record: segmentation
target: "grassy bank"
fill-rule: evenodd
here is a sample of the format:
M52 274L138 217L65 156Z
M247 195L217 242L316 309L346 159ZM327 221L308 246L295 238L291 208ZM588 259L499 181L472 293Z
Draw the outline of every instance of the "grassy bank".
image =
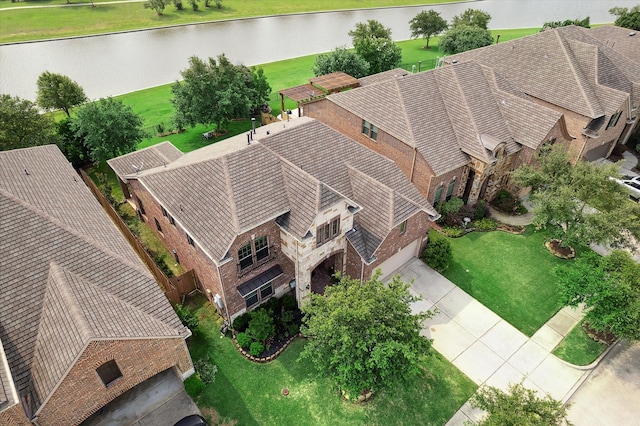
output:
M220 338L214 309L208 304L199 304L196 312L200 320L198 330L191 339L189 348L194 361L208 354L213 363L218 366L216 381L206 386L194 399L204 414L218 419L218 423L246 425L359 425L366 424L379 425L402 424L441 425L447 422L457 410L475 391L477 386L435 351L431 356L425 356L423 361L424 373L406 386L398 386L388 391L377 393L371 402L361 405L343 401L329 380L315 377L313 363L309 359L298 361L299 355L305 344L305 340L297 340L274 361L267 364L257 364L250 362L240 355L228 337ZM284 388L290 390L287 396L281 395Z
M146 147L165 140L169 140L185 153L201 147L207 142L201 138L201 134L210 129L202 125L190 128L185 132L160 138L155 136L158 132L156 126L163 123L166 128L172 127L173 107L170 101L171 97L171 85L164 85L118 96L124 103L131 106L135 112L142 117L147 131L153 136L140 143L139 148ZM280 61L261 65L273 90L270 100L270 104L274 115L278 115L281 109L280 98L277 92L282 89L306 83L313 75L312 69L317 55L311 55L303 57ZM425 41L421 39L397 42L402 49L402 67L410 71L414 65L417 72L418 67L423 70L434 68L437 57L442 55L438 48L438 37L430 39L430 49L424 49ZM536 33L538 28L527 29L504 30L494 31L494 38L499 33L501 42ZM230 136L248 131L251 127L249 120L230 123ZM288 109L293 109L297 106L289 100L284 107ZM56 115L62 119L62 114Z
M213 7L205 8L203 0L199 2L199 11L193 11L187 2L183 0L184 10L178 12L173 4L166 7L162 16L158 16L153 10L143 8L143 2L131 2L115 4L105 4L97 1L94 8L90 2L79 2L82 6L65 6L61 0L53 1L22 2L14 3L7 0L0 2L1 8L12 10L0 10L0 43L14 42L105 33L221 20L284 14L367 8L403 6L446 3L453 0L370 0L364 3L360 0L320 0L309 2L284 2L280 0L262 0L258 2L248 2L241 0L223 0L222 9L217 9L212 1ZM24 8L25 5L54 5L58 7L44 8Z

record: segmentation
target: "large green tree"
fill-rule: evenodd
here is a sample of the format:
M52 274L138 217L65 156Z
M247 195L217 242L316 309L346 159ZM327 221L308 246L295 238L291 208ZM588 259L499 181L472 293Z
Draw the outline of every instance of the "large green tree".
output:
M449 54L455 54L490 45L493 43L493 37L489 31L480 27L464 25L458 25L449 29L446 33L441 36L439 43L440 50Z
M433 10L426 11L422 11L409 21L412 38L424 37L426 40L426 44L425 48L429 49L429 42L430 38L446 30L448 27L447 21L441 17L440 13Z
M520 166L513 174L516 183L522 187L531 187L530 199L534 206L534 215L533 222L537 227L546 229L552 237L560 240L563 246L598 244L603 244L616 248L633 247L635 243L634 238L640 238L640 206L630 201L624 188L608 177L618 175L618 167L614 165L607 166L581 161L574 165L570 164L570 157L564 146L559 144L541 150L537 164Z
M55 128L53 120L47 115L41 114L38 108L33 102L17 97L13 97L3 93L0 97L0 150L7 150L34 146L55 143Z
M491 19L490 14L481 10L469 8L467 9L459 15L454 16L452 19L452 23L451 27L463 26L467 26L478 27L487 30L488 28L488 24Z
M412 314L410 303L417 300L409 291L409 284L402 282L398 275L386 284L379 281L379 274L364 282L343 276L338 283L325 289L325 295L312 294L310 302L302 307L304 316L302 331L309 339L301 355L312 360L319 374L331 378L339 389L354 397L365 391L382 389L398 381L403 381L419 373L419 361L429 350L432 342L420 334L422 323L431 313Z
M373 20L368 20L367 23L357 23L355 29L350 31L349 34L352 38L354 48L358 55L362 57L369 65L369 73L374 74L393 69L400 65L402 54L401 48L395 44L391 38L391 29L383 26L379 21Z
M325 75L335 72L343 72L355 78L360 78L368 75L369 65L363 58L354 51L342 46L328 53L318 55L316 59L313 71L315 76Z
M564 305L577 306L581 303L585 304L586 314L584 320L594 330L612 333L619 337L634 341L640 341L640 265L625 251L614 250L610 255L603 257L591 251L584 253L577 257L571 265L564 265L559 267L554 271L558 279L560 291Z
M53 73L45 71L37 78L37 104L42 108L48 110L62 110L70 118L70 108L80 105L85 102L87 98L83 89L80 85L65 75Z
M167 5L171 4L171 0L147 0L143 5L144 8L148 8L154 10L158 16L164 15L163 14L164 10Z
M76 110L76 116L72 118L71 127L76 137L84 140L84 144L88 151L92 161L97 162L102 162L114 157L134 151L141 140L148 136L143 129L143 121L138 115L134 113L131 107L123 104L122 101L110 97L94 102L85 104Z
M637 5L631 8L621 7L615 7L609 10L612 15L616 16L615 25L618 26L631 29L633 30L640 31L640 5Z
M234 118L246 118L253 111L258 111L267 104L271 89L261 69L250 69L242 65L233 65L223 53L218 59L210 58L207 63L195 56L189 59L189 67L181 72L184 81L177 81L172 87L174 98L172 102L175 108L174 121L178 127L202 124L206 125L215 124L217 130L224 130L228 122Z
M541 426L564 425L567 418L567 407L547 394L544 398L538 397L535 391L526 388L521 383L509 385L507 393L495 387L483 386L470 400L470 404L474 407L484 410L488 414L476 425L481 426Z

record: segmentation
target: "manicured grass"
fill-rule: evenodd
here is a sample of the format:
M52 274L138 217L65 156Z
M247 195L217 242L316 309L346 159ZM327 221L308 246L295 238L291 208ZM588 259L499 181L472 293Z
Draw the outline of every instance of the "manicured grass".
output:
M369 404L360 405L342 401L336 390L328 380L317 378L313 373L313 363L308 360L298 361L298 357L305 343L302 339L295 341L279 358L268 364L254 364L243 358L236 350L228 337L221 338L218 329L218 318L210 304L206 304L196 309L201 323L188 346L195 361L207 354L218 367L215 383L206 386L200 395L194 399L205 415L216 412L224 422L236 421L240 425L277 425L284 424L307 425L417 424L426 425L443 425L475 391L477 386L442 357L437 354L425 357L424 365L429 374L406 386L400 386L389 392L379 392ZM289 389L290 394L284 397L281 392L283 388Z
M532 335L561 308L556 279L552 272L553 268L568 261L557 258L547 251L543 244L548 238L543 232L534 232L530 226L523 235L515 235L500 231L486 232L472 232L460 238L448 238L453 252L453 260L444 275L450 280L501 317L528 336ZM432 231L431 236L437 238L446 238Z
M587 365L593 362L604 352L607 347L606 345L596 341L589 337L582 327L582 323L578 323L569 333L553 352L554 355L566 361L575 365Z
M136 2L116 4L97 4L93 7L86 1L84 6L64 7L61 2L56 2L62 7L29 9L18 7L0 12L0 43L24 41L104 33L220 20L296 13L380 7L446 3L454 0L369 0L365 3L360 0L326 0L295 2L289 2L278 0L266 0L247 2L243 0L224 0L221 9L214 7L205 8L203 0L199 2L199 11L192 11L187 1L183 2L184 10L178 12L172 4L166 7L162 16L158 16L153 10L143 8L143 2ZM2 2L6 9L11 2ZM10 4L18 6L23 4Z

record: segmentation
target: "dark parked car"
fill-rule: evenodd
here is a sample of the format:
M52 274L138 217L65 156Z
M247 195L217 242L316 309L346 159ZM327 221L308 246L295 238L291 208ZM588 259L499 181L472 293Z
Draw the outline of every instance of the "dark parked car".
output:
M208 426L205 419L202 416L195 414L185 417L173 425L176 426Z

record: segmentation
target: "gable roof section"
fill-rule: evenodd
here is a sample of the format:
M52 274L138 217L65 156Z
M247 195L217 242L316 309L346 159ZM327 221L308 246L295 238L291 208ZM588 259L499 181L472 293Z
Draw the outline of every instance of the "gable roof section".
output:
M76 311L60 308L46 293L62 286L62 277L67 277L67 287L77 299L88 296L80 293L88 292L95 296L97 290L113 295L111 302L99 306L88 303L82 306L86 316L94 318L93 330L114 330L107 335L115 339L128 337L122 330L130 330L142 338L171 337L186 337L189 333L182 325L156 283L84 184L78 186L68 171L75 173L55 146L0 152L0 163L3 175L0 191L0 251L4 255L0 267L0 326L0 335L18 394L23 395L37 390L36 405L44 400L52 383L59 382L66 371L64 367L69 360L78 356L78 340L81 336L77 322L70 322L66 316ZM40 199L35 195L42 189L30 186L48 180L39 173L48 175L49 189L57 189L60 182L65 183L57 196L65 197L67 216L56 210L55 193ZM163 333L130 321L116 303L116 299L145 313ZM9 175L23 182L11 182L11 192L6 190L6 169L27 159L31 170L28 175ZM66 274L53 273L51 263L58 265ZM98 289L93 292L85 286L90 283ZM37 348L49 349L36 355ZM49 365L54 358L61 363ZM95 332L91 338L99 338ZM61 166L49 168L51 164Z
M640 65L640 32L630 30L626 28L609 25L604 25L598 27L592 28L587 31L588 35L598 40L605 45L622 55L627 59Z
M636 63L590 35L592 30L571 26L546 31L526 37L466 52L449 57L449 62L473 60L490 67L497 73L504 76L520 90L532 96L593 119L614 113L618 106L611 106L627 93L637 99L637 85L640 81L640 71Z

